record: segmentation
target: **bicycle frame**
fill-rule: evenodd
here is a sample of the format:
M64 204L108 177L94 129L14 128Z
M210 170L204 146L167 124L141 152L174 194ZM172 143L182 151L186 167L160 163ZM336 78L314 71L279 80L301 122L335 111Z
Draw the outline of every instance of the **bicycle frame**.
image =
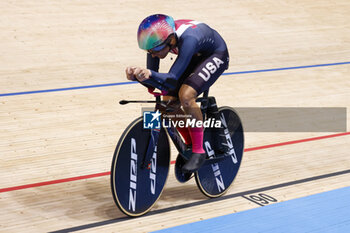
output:
M178 151L186 160L190 158L192 152L188 149L186 145L182 139L179 133L174 126L166 127L167 133L173 142L175 146ZM156 150L158 140L161 129L151 129L151 135L147 151L143 160L142 167L145 167L149 165L151 161L153 154ZM204 92L202 97L198 98L197 98L196 102L200 102L202 106L200 106L203 116L203 120L205 117L206 112L207 114L208 104L209 106L208 96L209 90L208 90ZM163 102L161 101L159 93L150 93L152 94L156 97L156 101L153 101L156 103L155 110L155 111L159 110L160 107ZM163 127L161 123L161 128ZM213 98L215 97L210 97Z

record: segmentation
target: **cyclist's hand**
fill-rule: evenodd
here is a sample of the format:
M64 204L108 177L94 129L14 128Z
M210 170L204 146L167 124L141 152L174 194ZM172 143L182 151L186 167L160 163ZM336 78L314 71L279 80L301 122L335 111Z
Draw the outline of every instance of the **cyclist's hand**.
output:
M137 67L137 68L134 69L134 73L133 73L136 78L141 82L146 80L150 78L151 74L151 71L149 69L145 69Z
M134 75L134 71L136 67L127 67L125 71L126 73L127 79L132 81L136 81L136 77Z

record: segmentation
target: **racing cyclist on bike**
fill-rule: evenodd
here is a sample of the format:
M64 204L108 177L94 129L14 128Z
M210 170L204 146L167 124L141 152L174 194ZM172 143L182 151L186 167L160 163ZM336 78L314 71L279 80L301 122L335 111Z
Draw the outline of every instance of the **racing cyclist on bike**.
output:
M229 61L229 56L226 44L218 32L201 22L190 20L175 20L170 16L159 14L148 16L143 20L139 26L137 35L139 48L147 51L147 68L135 67L130 66L126 68L127 79L132 80L137 80L147 85L150 80L150 78L162 83L168 78L172 78L178 81L176 89L170 91L162 99L166 101L174 101L179 100L183 109L178 105L177 113L190 116L197 121L203 121L202 113L196 101L196 97L209 88L228 67ZM185 172L195 172L202 166L205 160L206 156L203 146L203 127L194 127L184 128L176 127L184 139L187 145L192 145L192 156L181 169ZM172 53L178 56L168 73L158 73L160 60L166 57L168 53Z

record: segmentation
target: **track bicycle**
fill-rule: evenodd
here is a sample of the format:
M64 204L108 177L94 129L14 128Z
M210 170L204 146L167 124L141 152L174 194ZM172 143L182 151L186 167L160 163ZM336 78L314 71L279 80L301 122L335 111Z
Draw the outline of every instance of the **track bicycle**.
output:
M114 200L119 209L128 216L135 217L146 214L154 205L161 195L167 179L170 165L170 151L169 138L172 140L179 154L176 159L175 166L175 175L177 180L183 184L194 176L197 186L204 195L211 198L220 197L228 190L237 175L242 159L244 148L244 134L241 119L232 107L217 107L215 97L208 95L209 89L195 101L200 102L200 106L203 116L203 120L214 119L221 122L221 128L205 128L203 146L207 156L205 163L198 171L193 174L183 172L181 168L192 154L191 148L184 143L179 133L173 125L165 128L162 124L152 129L144 129L143 116L137 118L128 125L119 140L114 153L111 168L111 189ZM168 79L162 84L150 79L147 85L150 93L154 95L156 101L128 100L121 100L119 104L136 103L155 103L154 112L162 108L167 112L172 112L171 107L167 106L167 102L161 100L161 96L176 85L173 80ZM154 87L163 92L154 92Z

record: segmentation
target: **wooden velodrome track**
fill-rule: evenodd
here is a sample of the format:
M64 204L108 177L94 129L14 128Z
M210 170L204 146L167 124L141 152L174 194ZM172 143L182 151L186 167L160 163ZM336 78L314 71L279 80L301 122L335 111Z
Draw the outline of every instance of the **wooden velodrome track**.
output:
M95 85L126 82L123 71L127 65L145 65L145 53L137 48L136 32L139 22L149 14L160 13L171 14L175 19L188 18L206 22L221 33L228 45L231 57L230 68L225 72L256 71L251 73L239 73L222 76L211 89L211 94L216 96L219 105L238 107L350 107L350 2L346 0L290 0L280 1L268 0L202 1L197 3L189 1L113 1L109 0L55 1L16 1L2 0L0 4L0 169L0 232L15 232L81 231L94 232L141 232L152 231L259 207L259 204L248 200L251 195L266 194L280 202L340 188L350 186L349 128L344 132L268 133L246 132L245 152L243 162L237 179L227 194L219 199L209 200L200 193L193 180L183 185L175 181L172 164L166 186L161 198L148 215L140 218L126 218L116 207L111 196L108 173L116 143L129 122L140 115L140 105L118 105L119 99L153 99L141 85ZM169 55L165 60L161 69L166 71L172 62ZM172 160L177 156L173 147ZM291 69L266 70L287 67ZM64 90L73 87L85 87Z

